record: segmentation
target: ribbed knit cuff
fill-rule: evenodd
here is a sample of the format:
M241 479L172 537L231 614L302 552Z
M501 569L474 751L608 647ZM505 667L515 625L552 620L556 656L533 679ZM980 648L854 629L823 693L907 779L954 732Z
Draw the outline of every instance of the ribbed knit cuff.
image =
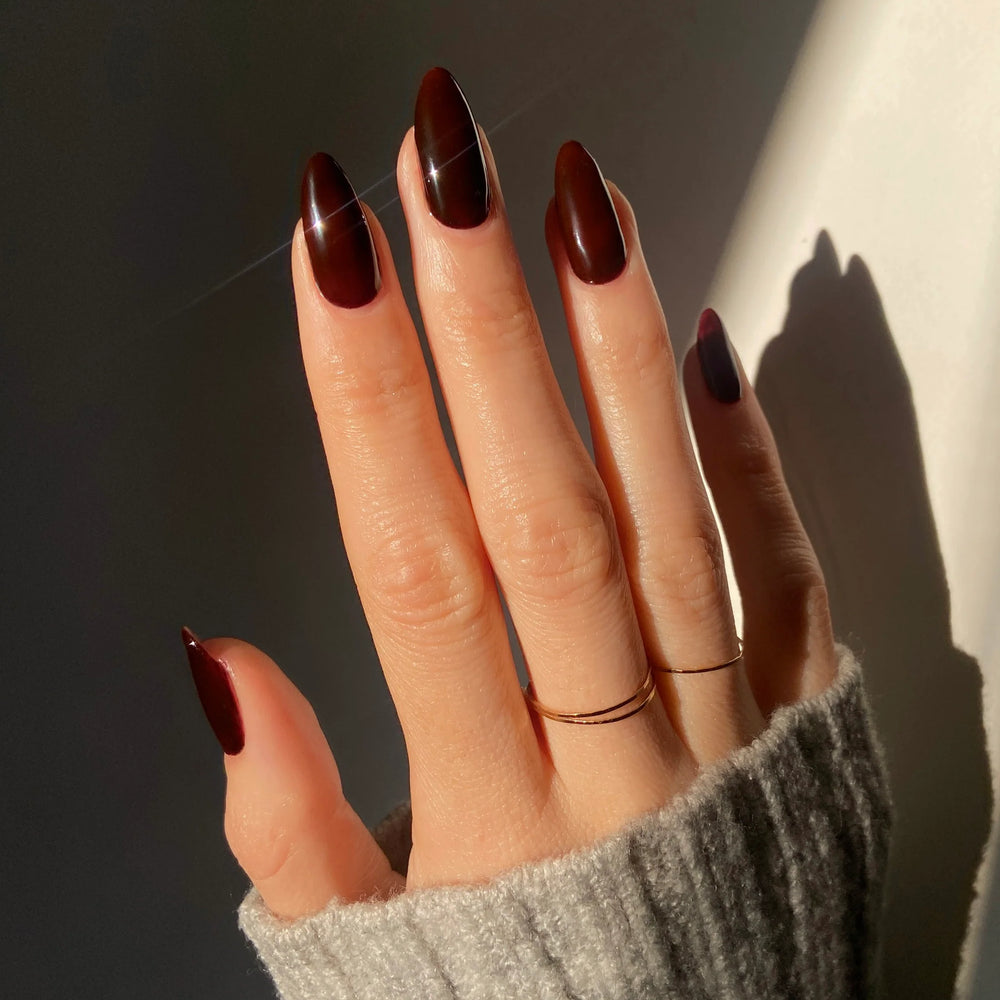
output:
M289 922L273 916L253 888L240 906L238 923L257 949L284 1000L571 1000L695 1000L699 998L863 998L871 989L891 813L886 773L855 658L841 645L839 677L822 695L776 711L766 729L753 743L703 772L687 792L588 848L510 870L483 887L445 886L408 891L388 900L332 904L316 915ZM399 871L404 870L410 815L403 803L375 831Z

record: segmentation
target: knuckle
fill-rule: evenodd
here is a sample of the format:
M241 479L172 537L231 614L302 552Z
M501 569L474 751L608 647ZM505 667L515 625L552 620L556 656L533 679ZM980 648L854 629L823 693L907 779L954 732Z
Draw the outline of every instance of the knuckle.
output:
M833 628L831 619L828 590L822 574L814 559L806 558L804 553L799 563L784 567L767 594L770 618L783 629L798 637L807 636L817 640L831 650L833 643Z
M316 827L325 817L330 803L320 801L316 796L305 796L301 794L287 794L280 799L280 807L276 807L273 800L260 800L255 796L245 796L242 801L228 802L224 820L224 831L231 851L252 881L258 885L278 877L294 855L296 844L304 833Z
M427 373L422 358L407 356L382 358L374 365L357 365L350 369L339 369L330 373L330 396L341 414L363 417L382 414L405 405L422 390L427 378Z
M371 554L367 575L369 593L381 619L403 629L444 629L462 631L484 620L488 596L488 576L484 573L482 556L474 545L458 532L437 529L400 531L384 539Z
M829 617L829 593L823 574L810 547L801 543L792 543L791 548L783 556L782 569L776 580L773 601L779 606L796 611L812 621Z
M511 348L519 348L537 333L537 322L534 310L525 288L502 285L481 290L475 296L457 297L445 307L442 327L451 347L461 355L474 350L478 355L484 351L502 352Z
M802 594L802 603L809 623L827 625L830 621L829 594L828 589L821 575L818 580L814 581Z
M669 605L682 607L688 615L696 617L715 614L727 586L724 571L724 560L720 537L715 530L698 533L684 540L674 539L669 545L653 553L647 558L643 574L646 578L649 593L657 595Z
M494 528L496 562L503 575L511 580L511 585L527 596L547 601L571 598L586 599L617 579L620 569L613 514L608 499L593 492L517 506L508 513L500 516Z
M731 468L737 477L750 481L753 492L765 499L783 496L786 490L780 463L772 443L757 433L746 433L735 442L732 456L729 460Z
M603 380L615 385L660 387L665 380L669 383L672 369L667 362L670 356L669 342L665 329L660 326L650 328L643 326L627 338L600 337L592 347L594 362L603 375Z

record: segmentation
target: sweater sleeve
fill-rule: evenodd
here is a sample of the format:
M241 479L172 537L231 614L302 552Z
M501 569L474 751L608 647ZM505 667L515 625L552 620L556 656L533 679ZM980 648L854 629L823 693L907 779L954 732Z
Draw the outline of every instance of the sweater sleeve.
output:
M387 900L333 903L317 914L290 922L271 914L254 888L239 906L239 923L270 973L283 1000L610 1000L823 998L853 1000L871 995L891 816L887 774L855 657L839 645L839 673L831 687L811 699L779 708L754 742L702 772L686 793L587 848L512 869L483 886L441 886L408 891ZM408 803L401 804L373 831L398 871L405 873L410 821Z

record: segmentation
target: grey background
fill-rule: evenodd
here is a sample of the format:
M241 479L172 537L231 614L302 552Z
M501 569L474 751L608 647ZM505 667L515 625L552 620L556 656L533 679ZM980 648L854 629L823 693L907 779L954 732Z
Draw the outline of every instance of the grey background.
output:
M406 235L391 174L422 72L446 64L459 78L494 147L516 236L557 370L581 428L585 418L541 230L556 149L565 138L580 138L632 201L677 347L686 342L813 9L810 2L547 3L135 4L98 2L6 5L1 39L3 149L2 464L2 823L0 949L5 995L29 997L270 997L270 987L235 926L234 910L247 885L222 838L224 781L219 752L200 714L177 632L186 623L202 635L235 634L268 650L314 703L338 761L348 797L370 825L407 794L405 751L350 575L299 356L287 258L302 165L316 148L333 152L382 219L407 283ZM975 666L951 649L946 586L928 506L907 382L863 261L843 273L823 236L790 299L789 320L761 366L761 386L805 517L831 580L839 630L883 657L868 681L888 744L902 817L890 892L887 967L891 995L946 997L952 981L989 805ZM943 728L946 767L923 767L912 737L929 704L931 654L953 658L957 691ZM900 582L869 496L842 484L858 483L890 455L901 456L882 499L910 509L893 542L913 557L917 582ZM869 399L883 399L881 437L839 416L856 408L859 369L873 378ZM891 666L918 599L925 625L907 651L928 666L923 674ZM900 601L876 619L853 587L861 577ZM841 547L829 542L831 526L856 533ZM921 804L949 793L939 818ZM839 467L842 477L812 477L817 467ZM845 345L844 323L860 333Z

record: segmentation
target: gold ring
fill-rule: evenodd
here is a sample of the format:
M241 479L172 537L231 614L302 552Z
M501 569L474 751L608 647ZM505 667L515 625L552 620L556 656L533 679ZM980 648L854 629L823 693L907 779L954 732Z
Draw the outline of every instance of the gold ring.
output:
M642 683L633 695L621 702L601 710L590 712L580 712L570 713L557 711L542 705L531 695L532 685L530 681L526 687L522 688L522 692L531 707L540 714L556 721L579 724L601 724L623 720L637 713L651 700L656 690L652 667L650 667ZM638 699L642 700L628 711L610 718L597 718L620 709L626 708Z
M688 674L710 672L728 667L738 662L743 656L743 643L742 639L738 637L739 652L731 659L723 663L711 666L685 669L672 668L668 667L656 667L661 672L665 672L681 674Z
M604 709L588 712L561 712L543 705L536 700L532 693L533 689L531 681L521 690L523 695L533 709L540 714L556 721L578 724L602 724L624 720L639 712L652 698L656 690L653 674L654 667L650 666L643 681L631 696L623 701ZM736 656L722 663L705 667L683 669L666 667L656 667L659 672L687 674L710 672L734 665L743 657L743 640L738 637L739 650ZM611 713L626 708L630 710L608 717Z

